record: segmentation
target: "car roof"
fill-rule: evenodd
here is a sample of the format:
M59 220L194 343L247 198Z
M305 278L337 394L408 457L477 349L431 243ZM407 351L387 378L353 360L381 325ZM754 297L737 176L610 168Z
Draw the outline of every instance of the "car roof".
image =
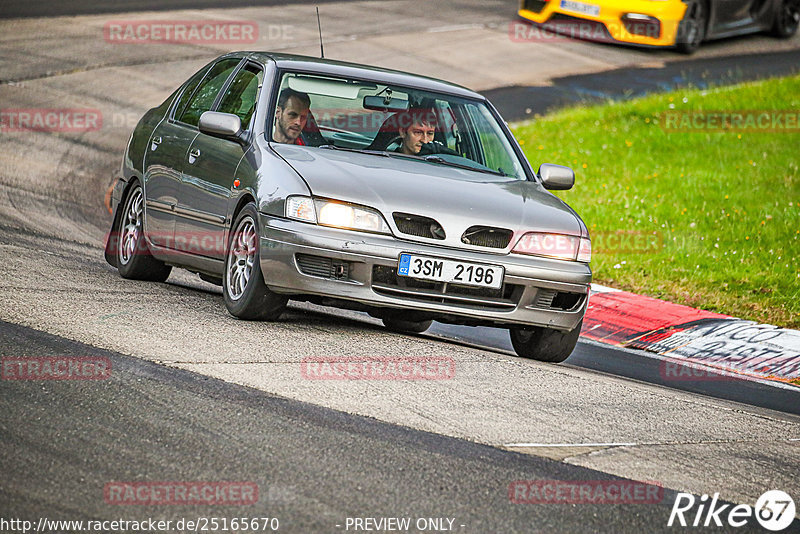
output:
M235 53L235 55L245 55L250 58L264 62L274 61L278 68L322 74L342 76L355 79L362 79L410 87L474 99L485 100L483 96L471 90L459 85L428 77L395 70L335 60L299 55L261 51Z

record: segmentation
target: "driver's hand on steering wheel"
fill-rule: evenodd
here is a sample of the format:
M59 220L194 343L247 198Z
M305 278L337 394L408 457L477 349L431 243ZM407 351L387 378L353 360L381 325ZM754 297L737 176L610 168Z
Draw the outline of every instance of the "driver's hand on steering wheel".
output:
M446 154L460 156L460 154L454 150L451 149L442 143L438 141L432 141L431 143L423 143L418 154L420 156L435 154Z

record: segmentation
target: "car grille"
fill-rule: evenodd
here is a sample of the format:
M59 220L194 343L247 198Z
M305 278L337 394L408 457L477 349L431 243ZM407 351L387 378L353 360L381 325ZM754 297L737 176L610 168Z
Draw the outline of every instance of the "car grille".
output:
M540 288L537 292L537 294L533 304L535 307L542 308L550 308L557 292L556 290L548 289L542 289Z
M578 293L562 292L552 289L539 288L533 303L534 307L546 309L556 309L566 311L570 311L578 308L583 302L585 295Z
M546 5L546 0L526 0L524 3L524 9L528 10L535 13L540 13Z
M661 38L661 23L656 17L648 17L642 20L638 19L631 19L629 14L622 16L622 22L626 30L633 35L638 35L655 39Z
M324 278L338 280L346 280L349 276L349 265L347 262L335 261L330 258L304 254L296 254L296 262L299 270L304 274Z
M379 294L423 302L427 302L456 305L466 307L509 311L514 309L517 305L524 289L522 285L505 284L499 289L473 287L460 285L413 279L405 276L398 276L395 268L384 266L373 266L372 289Z
M445 232L441 225L435 220L431 218L410 214L396 212L393 215L394 220L400 232L410 235L432 239L443 240L446 236Z
M466 230L462 236L461 241L466 244L483 247L505 249L508 245L513 235L511 230L496 228L477 226L473 226Z
M571 38L599 42L613 42L614 40L605 24L599 21L581 18L559 13L555 13L547 22L543 24L543 27L558 34L565 35Z

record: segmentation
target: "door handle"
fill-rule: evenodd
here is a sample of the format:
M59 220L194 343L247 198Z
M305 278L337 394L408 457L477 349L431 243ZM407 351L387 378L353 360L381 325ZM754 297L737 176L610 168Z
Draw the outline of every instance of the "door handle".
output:
M156 136L158 137L154 137L151 141L151 151L153 151L157 149L158 145L160 145L162 141L162 137L160 136Z
M200 155L201 153L199 149L194 149L189 152L188 161L192 165Z

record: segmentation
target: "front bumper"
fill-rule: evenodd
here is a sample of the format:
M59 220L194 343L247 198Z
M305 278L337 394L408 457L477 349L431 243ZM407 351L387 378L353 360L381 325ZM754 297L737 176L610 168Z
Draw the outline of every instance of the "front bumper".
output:
M616 41L648 46L674 46L677 40L680 24L688 7L682 0L668 0L664 1L642 0L625 1L621 0L580 0L584 4L600 5L600 10L597 16L579 13L561 8L561 0L522 0L519 15L538 24L545 24L554 17L564 16L574 21L580 27L567 32L577 37L594 34L584 28L580 28L581 20L602 24L612 39ZM659 32L651 31L637 21L643 17L651 17L659 22ZM627 15L634 15L634 19L626 19L622 18ZM628 30L637 28L643 35Z
M467 324L533 325L565 330L573 330L582 319L586 309L592 274L588 264L517 255L483 253L442 247L402 240L392 237L324 227L260 214L261 238L261 267L265 282L272 291L292 295L312 295L355 302L369 307L422 312L445 322L463 322ZM478 290L461 286L413 281L393 274L402 252L411 252L422 255L503 266L505 270L504 285L501 290Z

